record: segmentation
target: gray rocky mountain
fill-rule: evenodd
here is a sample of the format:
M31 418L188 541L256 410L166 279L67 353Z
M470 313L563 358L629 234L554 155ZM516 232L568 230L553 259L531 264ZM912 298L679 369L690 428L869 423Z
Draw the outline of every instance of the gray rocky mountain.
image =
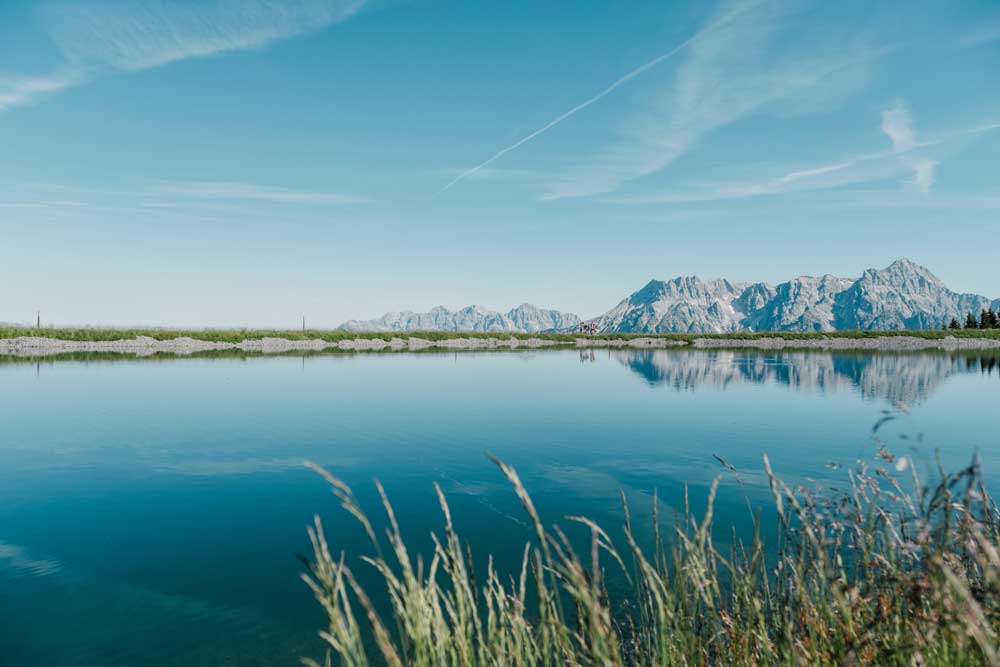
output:
M483 332L510 332L533 333L550 330L575 328L581 320L574 314L539 308L530 304L522 304L505 313L496 312L476 305L471 305L457 311L451 311L443 307L437 307L422 313L406 311L388 313L375 320L349 320L338 328L351 331L460 331Z
M883 269L868 269L857 280L829 275L798 277L774 286L764 282L738 284L724 279L702 280L696 276L678 277L668 281L653 280L592 321L599 333L727 333L768 331L817 332L840 330L911 329L938 329L954 318L963 323L970 312L977 317L984 308L1000 309L1000 299L991 300L981 295L954 293L927 269L907 259L900 259ZM523 304L503 313L473 305L454 312L440 306L424 313L406 311L390 313L374 320L344 322L339 328L352 331L415 331L419 330L501 332L576 331L581 319L573 314Z
M984 296L953 293L927 269L907 259L902 259L881 270L869 269L847 289L837 296L834 312L837 329L915 329L938 328L953 317L962 321L969 311L978 316L982 309L991 307L991 301Z
M747 331L787 331L798 332L867 329L906 329L939 328L953 317L963 321L968 311L978 315L983 308L1000 307L1000 299L993 301L980 295L953 293L927 269L907 259L902 259L881 270L869 269L857 280L826 275L821 277L802 276L773 287L765 283L734 283L721 279L706 281L694 276L676 278L667 282L654 280L593 321L599 332L659 333L664 332L720 333Z
M543 309L526 303L518 306L507 312L506 316L513 323L515 330L528 333L575 328L581 321L577 315L570 313L566 313L551 309Z
M801 332L834 330L836 325L833 311L837 296L852 285L852 281L830 275L820 277L802 276L780 284L776 287L775 297L756 313L746 324L748 328L759 331L768 330L801 331Z
M745 302L758 303L760 296L771 293L767 286L758 286L756 295L749 295L745 301L740 299L752 286L742 283L732 283L723 279L704 281L694 275L665 281L653 280L621 302L614 308L595 320L598 332L637 332L650 333L673 332L733 332L742 330L746 312L741 310Z

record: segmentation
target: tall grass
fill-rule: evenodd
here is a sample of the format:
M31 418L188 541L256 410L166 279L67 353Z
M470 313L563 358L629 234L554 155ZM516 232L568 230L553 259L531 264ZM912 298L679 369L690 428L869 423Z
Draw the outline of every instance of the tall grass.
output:
M519 572L503 577L491 560L483 576L473 571L471 553L456 531L444 492L435 484L444 523L427 560L408 551L385 490L378 486L388 527L385 542L349 487L317 466L344 508L360 522L372 542L372 552L358 564L332 549L318 517L309 531L314 553L304 577L325 611L329 623L321 635L328 648L326 665L413 667L530 666L813 665L998 665L1000 618L1000 516L983 485L978 463L926 486L908 460L886 455L881 467L860 466L850 474L850 491L819 493L790 488L775 475L764 457L776 519L766 530L760 513L754 514L752 539L731 539L725 549L713 536L713 507L718 480L713 484L705 513L697 517L686 507L666 532L655 506L647 551L642 548L623 496L624 543L617 546L603 528L585 517L567 516L564 521L583 525L589 532L588 544L577 550L558 525L547 528L514 468L495 460L534 526L534 540L525 546ZM354 576L354 567L375 567L390 602L384 612ZM610 598L608 578L624 578L629 592L622 600Z

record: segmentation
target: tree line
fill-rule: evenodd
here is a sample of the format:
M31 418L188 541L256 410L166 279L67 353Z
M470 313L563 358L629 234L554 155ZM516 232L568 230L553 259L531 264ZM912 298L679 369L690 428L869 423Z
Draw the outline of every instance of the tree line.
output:
M1000 328L1000 313L994 311L991 309L983 309L978 319L970 311L967 315L964 326L960 324L957 318L952 318L945 328L954 330L961 329L996 329Z

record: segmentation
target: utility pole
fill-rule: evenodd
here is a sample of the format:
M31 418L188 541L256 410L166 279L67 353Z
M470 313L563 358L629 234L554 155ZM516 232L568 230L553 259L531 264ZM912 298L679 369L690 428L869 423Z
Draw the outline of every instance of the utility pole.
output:
M306 330L306 325L305 316L303 316L302 319L302 330L304 334Z
M40 310L39 310L37 311L36 312L36 328L39 329L41 328L40 321Z

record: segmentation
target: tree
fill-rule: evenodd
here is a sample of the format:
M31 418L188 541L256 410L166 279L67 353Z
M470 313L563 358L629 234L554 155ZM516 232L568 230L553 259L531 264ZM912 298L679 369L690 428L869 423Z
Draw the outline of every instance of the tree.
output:
M974 329L978 328L978 323L974 315L970 311L967 316L964 328L967 329Z
M1000 328L1000 316L991 309L988 312L988 320L989 328L994 329Z
M956 330L961 328L959 323L957 319L953 317L949 323L947 328L952 330Z
M986 308L982 309L979 321L979 329L990 329L990 312Z

